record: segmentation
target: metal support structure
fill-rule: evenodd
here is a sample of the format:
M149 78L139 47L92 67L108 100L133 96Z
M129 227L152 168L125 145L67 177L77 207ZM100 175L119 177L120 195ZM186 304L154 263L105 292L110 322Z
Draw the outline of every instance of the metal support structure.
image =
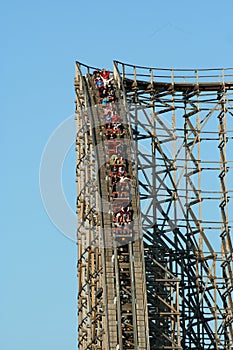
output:
M227 350L233 349L233 257L231 231L233 217L233 69L187 70L161 69L134 66L115 61L113 65L113 78L117 108L122 117L125 133L118 141L125 150L124 156L127 161L131 182L129 200L134 219L132 225L133 236L119 240L112 223L113 215L117 202L113 197L109 176L109 144L104 137L101 106L98 101L98 92L94 85L92 76L95 68L78 63L75 80L77 132L77 168L78 198L77 202L78 224L78 289L79 349L116 349Z

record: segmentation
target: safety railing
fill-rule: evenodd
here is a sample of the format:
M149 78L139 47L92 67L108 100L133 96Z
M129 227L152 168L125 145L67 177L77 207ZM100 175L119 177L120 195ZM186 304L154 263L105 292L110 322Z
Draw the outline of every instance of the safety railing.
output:
M154 81L154 82L175 83L197 84L204 83L228 83L233 82L233 68L211 68L203 69L205 68L195 69L183 69L161 68L155 68L142 66L138 66L117 61L114 61L115 66L117 67L123 79L128 79L136 81L145 81L149 82Z

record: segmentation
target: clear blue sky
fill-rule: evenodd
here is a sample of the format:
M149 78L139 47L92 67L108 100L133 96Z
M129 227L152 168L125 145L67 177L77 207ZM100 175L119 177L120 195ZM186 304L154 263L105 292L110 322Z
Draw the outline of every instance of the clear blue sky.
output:
M233 33L232 22L233 2L212 0L189 2L183 0L162 2L154 0L138 1L59 1L17 1L2 1L0 14L1 52L0 58L1 80L1 126L0 130L1 156L1 267L0 348L4 350L70 350L76 348L76 246L74 242L66 238L53 226L42 205L39 188L39 168L42 151L49 137L56 127L74 112L74 98L73 79L75 72L75 60L79 60L91 65L110 68L112 60L116 59L136 64L178 68L233 67ZM75 207L75 157L72 149L65 163L63 181L66 194L71 206Z

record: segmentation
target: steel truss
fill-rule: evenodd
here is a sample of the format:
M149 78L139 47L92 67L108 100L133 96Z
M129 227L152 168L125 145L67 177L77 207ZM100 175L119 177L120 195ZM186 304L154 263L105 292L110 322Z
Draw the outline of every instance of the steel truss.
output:
M113 73L116 93L124 121L126 133L123 142L129 151L127 157L131 164L131 172L134 179L131 195L135 219L134 228L135 236L126 243L114 241L111 223L111 202L107 180L106 151L101 134L101 113L98 106L98 98L91 78L94 68L77 63L77 70L75 79L77 132L77 171L78 193L77 207L78 217L78 285L79 349L170 349L229 350L233 348L233 279L232 270L233 264L232 243L230 231L233 220L233 150L233 108L232 103L233 81L232 70L175 70L140 67L114 62ZM123 301L124 290L128 296L127 303Z

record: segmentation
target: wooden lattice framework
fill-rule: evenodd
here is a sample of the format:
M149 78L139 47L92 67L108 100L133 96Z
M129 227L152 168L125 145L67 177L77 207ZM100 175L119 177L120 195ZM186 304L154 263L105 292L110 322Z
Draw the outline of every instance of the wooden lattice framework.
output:
M78 285L79 349L171 349L230 350L233 346L233 277L232 273L233 263L231 228L233 220L233 98L233 69L213 70L176 70L141 67L114 62L113 73L119 109L124 117L127 132L123 142L129 151L128 157L132 164L132 173L134 180L132 193L136 236L123 245L117 245L112 237L111 206L106 179L105 147L101 133L101 114L98 104L98 95L91 78L94 68L77 63L75 86L77 97L76 103L77 137L77 169L78 197L77 202L78 224ZM129 278L127 303L123 301L124 283Z

